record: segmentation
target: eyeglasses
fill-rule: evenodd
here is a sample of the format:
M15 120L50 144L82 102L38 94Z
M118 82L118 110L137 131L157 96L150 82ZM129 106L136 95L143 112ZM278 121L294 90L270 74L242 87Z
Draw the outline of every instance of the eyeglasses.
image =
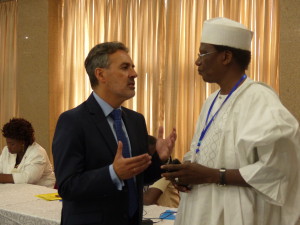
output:
M198 53L198 57L201 58L210 54L216 53L218 51L214 51L212 52L204 53L202 54Z

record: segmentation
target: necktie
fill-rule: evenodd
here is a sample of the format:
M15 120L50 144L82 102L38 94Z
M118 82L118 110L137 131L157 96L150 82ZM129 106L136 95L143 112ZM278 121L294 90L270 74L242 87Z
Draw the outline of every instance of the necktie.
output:
M130 156L128 141L122 128L121 111L120 109L116 109L111 112L110 116L113 118L114 122L114 127L117 137L118 141L121 141L123 145L123 157L127 158L131 157ZM132 217L136 211L138 207L137 194L135 183L133 178L126 180L127 186L128 186L129 198L129 216Z

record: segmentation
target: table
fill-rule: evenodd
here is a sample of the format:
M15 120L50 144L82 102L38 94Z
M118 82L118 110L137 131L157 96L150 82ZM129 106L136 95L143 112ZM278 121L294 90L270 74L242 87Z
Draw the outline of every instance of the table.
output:
M60 223L61 211L62 205L60 201L47 201L34 196L40 194L55 193L58 191L57 190L41 186L28 184L0 184L0 225L28 225L26 224L34 225L59 225Z
M152 219L155 218L159 218L160 215L167 210L169 210L176 211L177 213L177 208L172 208L160 206L154 205L150 205L148 206L144 206L143 218L145 219L149 218L153 221L156 222L155 225L172 225L174 224L174 220L170 220Z
M60 224L62 203L61 201L47 201L37 197L34 195L53 193L57 193L57 190L41 186L28 184L0 184L0 224L3 225L58 225ZM160 214L166 210L170 209L177 211L175 209L153 205L149 206L144 206L144 218L158 218ZM155 225L173 225L175 220L164 220L152 219L159 222Z

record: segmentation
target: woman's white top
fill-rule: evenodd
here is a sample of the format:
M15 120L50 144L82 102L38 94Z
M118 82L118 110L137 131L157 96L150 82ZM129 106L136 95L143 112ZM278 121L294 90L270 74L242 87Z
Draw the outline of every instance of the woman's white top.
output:
M16 169L15 167L17 154L12 154L8 151L8 147L5 146L0 157L0 174L12 174L14 183L18 184L23 183L34 184L48 187L53 189L55 182L55 178L52 166L48 156L44 148L39 145L39 144L35 142L28 147L22 160Z

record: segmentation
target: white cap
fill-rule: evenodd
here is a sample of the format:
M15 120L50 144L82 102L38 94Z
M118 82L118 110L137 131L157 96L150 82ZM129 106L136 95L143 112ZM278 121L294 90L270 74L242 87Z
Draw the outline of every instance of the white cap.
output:
M209 44L226 46L239 49L251 51L251 41L253 34L253 32L249 30L242 24L232 20L225 18L219 17L205 21L203 26L201 42Z

